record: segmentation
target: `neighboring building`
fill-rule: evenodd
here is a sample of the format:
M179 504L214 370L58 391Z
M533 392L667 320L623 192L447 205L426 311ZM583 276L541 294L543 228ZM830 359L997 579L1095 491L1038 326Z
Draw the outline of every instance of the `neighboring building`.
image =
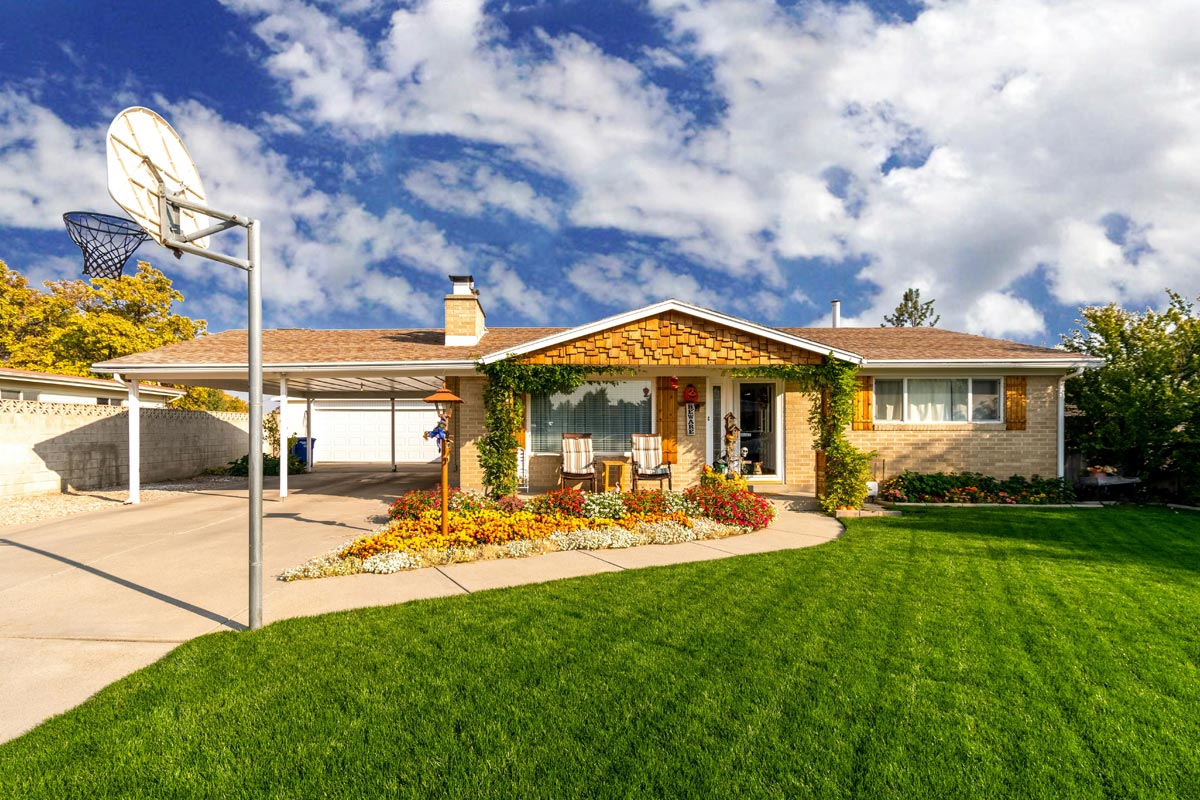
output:
M118 380L51 374L18 369L0 368L0 400L20 400L53 403L76 403L98 405L125 405L128 397L127 387ZM140 403L146 407L163 408L171 401L185 395L185 390L142 383L140 387Z
M672 299L573 328L488 328L471 276L453 276L443 329L363 330L275 330L264 332L264 383L268 390L314 404L311 418L321 454L321 414L338 413L335 401L362 412L358 420L342 419L362 442L362 458L373 460L390 451L391 427L384 404L393 399L411 410L443 381L465 401L453 418L453 479L465 489L482 486L475 446L484 430L483 379L474 365L513 357L532 363L626 367L630 375L584 386L569 395L528 398L523 438L532 490L555 484L563 432L592 432L597 456L626 458L630 433L661 432L679 487L695 482L702 466L719 456L723 434L721 418L731 411L737 419L749 461L758 465L751 481L816 488L816 462L808 420L810 400L798 387L778 380L732 378L728 371L741 365L814 364L831 357L860 364L860 390L850 438L860 448L877 451L888 475L907 469L975 471L1001 476L1062 474L1062 383L1079 370L1101 362L1078 354L932 328L774 328ZM246 331L229 331L94 365L96 369L126 376L245 390ZM434 418L414 416L411 428L396 436L415 446L416 461L436 458L434 446L418 438ZM296 409L284 419L287 432L305 434L303 413ZM684 404L684 392L695 392L697 403ZM376 401L374 417L365 414L367 401Z

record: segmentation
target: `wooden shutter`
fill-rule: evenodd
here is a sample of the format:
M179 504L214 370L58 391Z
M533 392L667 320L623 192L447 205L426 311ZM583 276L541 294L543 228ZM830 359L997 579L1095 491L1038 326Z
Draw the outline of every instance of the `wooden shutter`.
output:
M671 464L677 463L677 390L671 386L671 379L667 377L659 377L657 381L657 430L662 439L662 449L664 463Z
M852 430L873 430L873 376L857 376L858 385L854 399L854 412L852 424Z
M1025 376L1011 376L1004 379L1005 393L1005 413L1006 429L1011 430L1026 430L1027 388L1027 380Z

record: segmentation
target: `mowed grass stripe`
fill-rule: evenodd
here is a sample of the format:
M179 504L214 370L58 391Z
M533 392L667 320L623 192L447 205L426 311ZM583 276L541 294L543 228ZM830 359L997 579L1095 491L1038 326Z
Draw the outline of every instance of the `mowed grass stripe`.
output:
M1157 509L1111 508L1101 510L923 509L895 519L851 520L845 537L817 548L621 573L278 623L254 634L219 634L198 639L0 750L0 796L445 797L1200 797L1200 640L1200 516Z

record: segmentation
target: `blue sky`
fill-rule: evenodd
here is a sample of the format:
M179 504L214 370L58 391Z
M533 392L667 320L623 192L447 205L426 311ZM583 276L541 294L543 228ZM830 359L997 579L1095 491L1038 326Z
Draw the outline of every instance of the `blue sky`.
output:
M671 296L776 326L826 324L830 299L840 298L849 324L877 325L910 285L936 301L943 327L1054 345L1086 304L1161 305L1168 287L1194 297L1200 289L1200 10L1193 1L1039 0L846 3L660 0L644 2L414 2L247 0L140 3L43 1L4 4L0 82L0 258L36 281L77 277L81 260L59 221L65 210L117 211L106 191L104 133L116 112L141 104L163 113L188 143L214 206L263 219L267 325L316 328L437 326L450 273L473 273L491 325L575 325ZM236 270L187 256L179 262L150 242L137 254L170 274L187 298L183 311L218 330L244 326L242 277ZM239 239L226 236L221 248L241 254Z

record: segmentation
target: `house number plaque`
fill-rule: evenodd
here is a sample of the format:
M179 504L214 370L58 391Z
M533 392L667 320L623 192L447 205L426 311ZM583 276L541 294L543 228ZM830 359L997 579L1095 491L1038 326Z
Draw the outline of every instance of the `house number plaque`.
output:
M686 431L688 436L694 436L696 427L695 423L696 411L696 403L686 403Z

